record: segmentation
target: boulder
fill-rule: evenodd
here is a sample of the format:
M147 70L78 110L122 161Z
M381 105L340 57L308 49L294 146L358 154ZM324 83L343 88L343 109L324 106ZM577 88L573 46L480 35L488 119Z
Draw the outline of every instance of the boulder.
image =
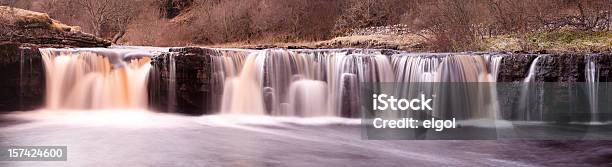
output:
M0 6L0 45L17 44L23 46L50 47L103 47L110 46L112 42L96 37L93 35L81 32L79 27L65 25L57 21L50 18L47 14L20 9L4 6Z

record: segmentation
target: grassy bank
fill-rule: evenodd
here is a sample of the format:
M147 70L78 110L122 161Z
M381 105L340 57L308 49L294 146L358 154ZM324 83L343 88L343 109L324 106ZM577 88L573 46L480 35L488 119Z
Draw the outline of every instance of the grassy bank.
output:
M564 29L559 30L534 32L523 34L504 35L489 37L475 41L472 48L459 48L465 51L482 51L497 52L501 51L512 52L548 52L552 53L565 52L608 52L612 51L612 31L603 31L595 32ZM337 37L329 40L312 42L274 43L261 42L257 43L243 43L239 42L211 45L204 46L206 47L224 48L222 47L259 49L268 48L362 48L385 49L392 49L416 52L435 52L436 44L430 41L428 36L422 36L413 34L393 35L377 34L379 35L356 35Z
M527 51L534 52L538 51L555 52L607 52L612 51L612 31L603 31L597 32L566 29L562 29L554 31L546 31L512 35L498 36L484 39L478 44L479 50L486 51Z

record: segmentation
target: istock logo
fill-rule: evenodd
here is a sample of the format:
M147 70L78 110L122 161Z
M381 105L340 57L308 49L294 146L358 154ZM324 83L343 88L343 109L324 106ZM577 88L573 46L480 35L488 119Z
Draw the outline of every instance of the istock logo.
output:
M393 110L409 110L407 109L416 110L427 110L431 111L433 110L431 106L432 98L426 98L424 94L420 94L420 98L408 99L397 99L393 96L390 96L386 94L373 94L373 109L381 111L390 109Z

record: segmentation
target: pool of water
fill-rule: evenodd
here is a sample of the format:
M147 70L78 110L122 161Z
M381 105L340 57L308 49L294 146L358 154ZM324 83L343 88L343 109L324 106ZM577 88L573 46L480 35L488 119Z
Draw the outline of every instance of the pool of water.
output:
M168 114L160 114L143 111L70 111L61 112L36 111L30 112L0 115L0 145L48 145L68 147L68 160L59 162L30 162L0 161L0 166L352 166L529 166L585 166L590 165L603 166L612 164L612 141L525 141L521 140L433 141L389 140L362 140L359 120L338 118L300 118L227 115L218 115L197 117Z

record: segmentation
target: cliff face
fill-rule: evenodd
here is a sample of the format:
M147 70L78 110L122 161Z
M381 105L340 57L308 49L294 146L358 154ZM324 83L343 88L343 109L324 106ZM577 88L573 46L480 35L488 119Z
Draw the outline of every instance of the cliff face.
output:
M38 48L43 47L104 47L112 45L109 41L79 31L79 27L68 26L50 18L47 14L35 12L14 8L4 6L0 6L0 74L3 80L0 84L0 111L15 111L32 110L43 106L45 87L45 73L43 63Z
M14 45L0 45L0 74L3 80L0 84L0 111L20 111L37 109L43 105L45 86L44 69L40 53L35 49L25 47L25 48Z
M533 81L540 82L587 82L586 69L586 65L590 62L596 65L595 70L597 71L598 81L603 82L609 82L612 78L612 62L610 53L568 53L564 54L511 54L503 58L499 69L498 82L512 82L523 81L529 74L529 69L535 61L535 67Z
M218 54L215 50L200 48L171 48L169 53L164 53L153 58L151 63L152 65L152 70L150 74L148 89L149 91L149 101L150 107L157 111L170 112L179 111L182 113L193 115L201 115L211 110L210 105L212 98L211 89L215 89L210 86L211 68L211 56Z

